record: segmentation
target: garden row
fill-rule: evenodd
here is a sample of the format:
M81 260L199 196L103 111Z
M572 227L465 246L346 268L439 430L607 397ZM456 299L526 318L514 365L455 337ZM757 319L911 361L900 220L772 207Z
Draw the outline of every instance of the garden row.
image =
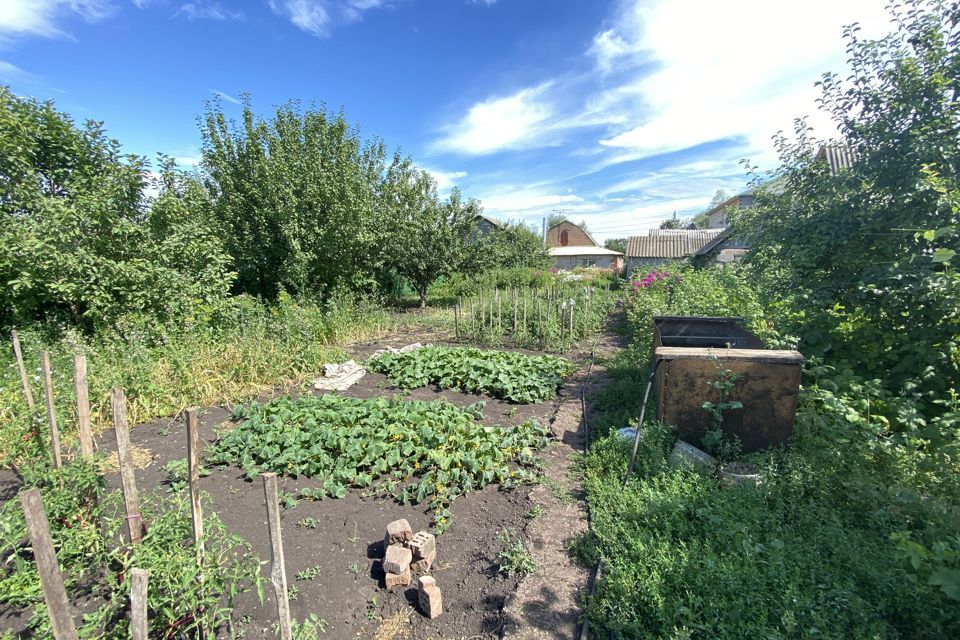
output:
M184 636L201 629L210 634L235 622L230 616L237 598L248 589L262 590L259 565L248 541L229 534L214 512L201 513L200 477L206 474L200 464L195 410L186 411L188 459L182 467L169 463L172 496L150 490L139 499L131 461L123 392L115 390L111 401L123 491L105 491L103 455L94 453L85 434L78 449L70 438L60 451L57 425L37 436L47 454L21 466L24 496L38 496L9 501L0 508L0 552L7 561L0 575L0 603L29 613L28 627L35 637L74 637L62 627L76 624L79 637L129 638L132 624L144 620L151 637ZM548 431L532 420L514 427L482 426L482 403L462 409L442 400L431 402L383 398L360 399L328 395L278 398L272 401L237 406L234 416L241 424L224 432L205 455L208 464L237 464L251 478L264 476L275 570L271 573L281 632L290 624L297 637L312 637L324 627L319 618L289 623L288 587L279 549L280 534L275 475L323 478L322 484L301 490L298 499L342 498L352 488L367 495L392 497L395 501L428 504L435 517L436 531L441 532L450 524L450 506L457 497L491 484L510 486L537 478L537 451L548 443ZM454 349L422 349L416 366L435 371L460 367L454 377L404 377L397 360L383 356L380 365L399 386L407 388L431 382L445 388L463 388L464 380L475 380L469 390L504 397L516 392L535 402L550 398L571 368L564 359ZM61 572L41 572L38 541L24 516L29 501L36 516L47 519L52 562L59 563L65 583L59 591L40 580ZM62 604L67 601L85 604L82 620L72 620ZM83 424L85 394L81 391L75 413ZM80 368L76 388L87 387ZM143 596L143 575L149 576L149 588Z
M517 287L510 289L479 290L475 296L460 297L455 308L456 332L458 339L481 344L510 344L521 347L552 351L563 351L578 341L601 330L614 304L615 294L611 293L609 283L599 287L577 281L557 278L551 287L539 288Z

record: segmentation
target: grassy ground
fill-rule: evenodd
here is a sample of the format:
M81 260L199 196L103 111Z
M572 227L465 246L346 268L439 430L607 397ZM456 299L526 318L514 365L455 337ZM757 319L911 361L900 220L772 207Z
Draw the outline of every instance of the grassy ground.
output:
M637 420L649 363L649 314L675 311L651 301L628 307L632 344L607 363L614 382L591 401L603 414L587 461L586 486L592 517L592 532L574 548L591 566L604 557L604 573L586 607L591 625L604 638L927 638L960 637L960 586L957 560L960 549L960 512L955 459L940 458L931 466L928 453L877 439L870 424L881 416L861 420L855 394L841 391L831 380L806 379L792 447L753 456L763 471L760 487L726 488L713 474L671 466L668 455L676 437L670 428L646 421L635 476L625 490L621 486L629 457L629 443L611 430ZM683 304L682 313L697 313L697 302L675 295ZM707 313L741 315L744 309L711 307Z

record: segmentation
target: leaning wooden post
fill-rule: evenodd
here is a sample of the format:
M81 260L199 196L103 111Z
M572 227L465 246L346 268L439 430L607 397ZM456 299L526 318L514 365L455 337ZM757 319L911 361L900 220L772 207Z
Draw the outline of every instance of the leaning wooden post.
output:
M500 291L498 287L496 290L496 303L497 323L497 327L498 331L502 331L502 312L501 308Z
M569 301L569 334L571 339L575 339L574 330L574 321L575 299L571 298Z
M200 494L200 447L198 417L196 408L189 408L184 411L187 433L188 470L191 505L192 527L194 544L196 548L198 565L202 566L203 556L203 524Z
M149 576L148 570L133 568L130 573L131 584L130 589L130 611L131 621L130 626L131 640L148 640L148 626L147 599Z
M518 292L517 288L513 288L513 333L515 334L518 329Z
M93 456L94 452L91 426L86 356L82 354L75 354L73 359L74 369L74 383L76 395L77 421L82 456L87 457Z
M560 335L561 341L563 338L565 325L566 315L566 310L567 304L565 300L563 300L560 305Z
M145 534L145 528L140 510L126 414L125 398L123 388L115 387L111 393L111 405L113 416L113 422L118 448L118 456L123 494L126 514L126 521L131 544L137 544Z
M483 290L481 286L478 295L479 317L480 330L482 332L485 322L485 313L483 295Z
M24 362L20 344L16 330L12 330L11 335L13 346L13 350L17 364L23 391L28 407L32 411L34 408L34 401L27 373Z
M70 614L70 607L49 530L49 524L45 513L40 490L35 488L23 492L20 497L35 559L38 569L45 601L55 640L77 640L78 636L74 622Z
M528 305L527 296L528 292L525 288L523 291L523 312L522 317L523 317L522 321L525 334L527 331L527 303Z
M266 509L268 518L268 529L271 548L271 581L275 591L279 621L280 636L281 640L292 640L292 635L282 539L276 473L262 473Z
M45 397L46 410L50 431L54 468L60 468L62 464L59 436L53 399L52 378L48 352L44 350L40 353Z

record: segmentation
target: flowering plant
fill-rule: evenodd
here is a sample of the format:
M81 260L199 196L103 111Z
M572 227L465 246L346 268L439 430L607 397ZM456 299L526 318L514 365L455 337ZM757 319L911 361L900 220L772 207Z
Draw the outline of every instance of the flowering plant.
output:
M632 288L635 293L641 288L649 289L656 281L664 280L671 278L676 281L682 280L679 275L672 275L666 270L662 271L656 270L649 273L638 281L637 279L632 282Z

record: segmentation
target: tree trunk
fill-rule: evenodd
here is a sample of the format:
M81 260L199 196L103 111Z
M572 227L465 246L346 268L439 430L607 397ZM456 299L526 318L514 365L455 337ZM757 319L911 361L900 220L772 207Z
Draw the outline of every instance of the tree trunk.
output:
M426 308L427 304L427 290L426 289L419 291L420 301L420 308Z

